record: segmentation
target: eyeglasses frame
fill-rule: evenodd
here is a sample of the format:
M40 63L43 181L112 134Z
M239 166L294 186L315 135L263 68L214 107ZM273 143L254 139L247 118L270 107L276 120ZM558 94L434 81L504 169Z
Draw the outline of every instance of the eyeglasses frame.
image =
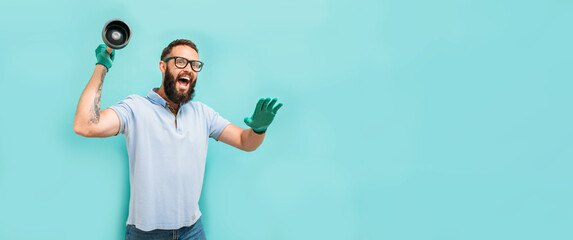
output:
M183 57L175 56L174 57L170 57L163 60L163 62L167 62L172 59L176 59L175 60L174 64L177 68L182 69L186 68L188 64L195 62L199 62L200 64L199 71L198 71L193 68L193 64L191 64L191 69L196 72L200 72L201 71L204 64L203 62L196 60L190 60ZM177 60L177 58L181 58L186 60L187 62L185 66L184 67L180 67L175 63Z

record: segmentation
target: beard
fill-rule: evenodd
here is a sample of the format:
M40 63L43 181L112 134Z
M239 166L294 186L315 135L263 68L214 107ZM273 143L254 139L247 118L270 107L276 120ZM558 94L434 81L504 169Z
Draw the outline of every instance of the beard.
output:
M194 89L196 82L197 78L190 80L191 82L188 89L186 93L181 93L177 91L176 86L178 79L171 74L169 67L167 67L163 81L164 88L166 95L168 99L176 104L184 104L192 100L194 96Z

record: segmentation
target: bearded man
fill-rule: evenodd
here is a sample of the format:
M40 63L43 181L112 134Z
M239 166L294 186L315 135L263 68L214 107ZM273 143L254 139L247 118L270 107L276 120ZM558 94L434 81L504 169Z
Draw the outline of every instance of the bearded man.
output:
M179 39L172 42L163 50L159 64L163 77L162 86L151 90L147 96L132 95L112 106L100 112L100 103L103 81L115 57L115 50L109 54L103 44L96 48L97 61L94 72L80 98L76 112L73 129L76 133L85 137L110 137L121 133L125 135L129 157L130 187L129 215L127 220L126 239L205 239L198 203L202 189L208 143L209 137L246 151L254 151L263 141L266 131L282 104L276 104L277 99L260 99L252 116L245 118L245 123L252 128L244 129L232 124L207 105L192 100L197 77L203 66L199 58L197 47L191 40Z

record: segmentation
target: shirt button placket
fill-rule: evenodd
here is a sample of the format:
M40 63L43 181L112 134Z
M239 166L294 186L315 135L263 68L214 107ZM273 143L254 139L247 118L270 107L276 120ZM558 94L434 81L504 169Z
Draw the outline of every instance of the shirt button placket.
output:
M182 113L182 111L181 106L176 117L177 119L178 124L177 125L177 132L180 134L182 134L182 129L181 124L180 117Z

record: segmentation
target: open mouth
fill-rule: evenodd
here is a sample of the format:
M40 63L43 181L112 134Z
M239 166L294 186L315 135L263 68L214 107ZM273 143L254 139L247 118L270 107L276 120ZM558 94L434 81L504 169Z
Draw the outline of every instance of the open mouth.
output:
M182 77L178 79L178 83L183 86L187 86L189 85L191 81L189 77Z

